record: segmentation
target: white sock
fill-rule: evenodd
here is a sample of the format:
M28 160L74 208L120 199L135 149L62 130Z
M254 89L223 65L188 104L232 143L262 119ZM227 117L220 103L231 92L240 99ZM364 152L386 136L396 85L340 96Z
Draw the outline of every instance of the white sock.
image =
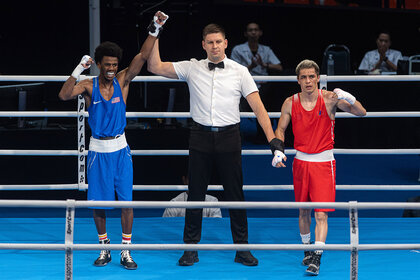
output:
M132 233L131 235L131 233L129 234L122 233L122 243L125 244L131 244Z
M310 232L307 234L300 234L301 238L303 244L309 244L310 242L311 234Z
M325 242L319 241L315 241L315 245L325 245ZM318 254L322 254L323 252L323 250L315 250L315 253Z

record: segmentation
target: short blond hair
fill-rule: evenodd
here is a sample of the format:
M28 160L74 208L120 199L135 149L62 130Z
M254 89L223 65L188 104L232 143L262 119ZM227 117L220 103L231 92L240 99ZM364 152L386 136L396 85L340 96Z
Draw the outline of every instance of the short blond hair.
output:
M318 76L319 76L320 72L320 69L316 62L315 62L312 60L306 59L302 61L297 65L295 72L296 70L296 74L298 78L299 76L300 70L305 69L309 69L313 68Z

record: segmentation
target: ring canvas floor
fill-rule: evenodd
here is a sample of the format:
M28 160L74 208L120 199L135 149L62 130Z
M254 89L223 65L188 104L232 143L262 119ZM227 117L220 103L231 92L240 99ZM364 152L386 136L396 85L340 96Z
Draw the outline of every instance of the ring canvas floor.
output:
M255 267L246 267L233 261L235 252L231 251L199 251L199 262L190 267L181 267L177 265L178 258L182 255L182 251L132 251L132 256L139 266L137 270L131 271L124 269L119 263L119 251L112 251L112 262L104 267L93 267L93 261L98 257L98 251L75 251L74 258L73 279L105 280L154 279L219 279L308 279L304 272L305 268L300 263L303 256L303 251L252 251L259 260L259 265ZM0 279L64 279L64 251L46 251L12 250L0 250ZM416 250L386 250L382 251L359 251L358 280L388 279L419 279L420 252ZM65 217L61 218L0 218L0 243L64 243ZM420 243L420 218L359 218L360 244ZM255 244L300 244L297 218L249 218L249 242ZM184 218L134 218L133 242L150 244L155 243L181 243L184 224ZM320 273L317 279L350 279L350 253L346 251L325 251L322 258ZM212 244L231 243L229 218L205 218L203 222L202 243ZM328 244L348 244L350 239L348 218L337 218L332 215L329 220ZM75 243L96 244L98 239L92 218L75 218ZM121 227L119 218L108 218L107 231L112 243L121 243Z

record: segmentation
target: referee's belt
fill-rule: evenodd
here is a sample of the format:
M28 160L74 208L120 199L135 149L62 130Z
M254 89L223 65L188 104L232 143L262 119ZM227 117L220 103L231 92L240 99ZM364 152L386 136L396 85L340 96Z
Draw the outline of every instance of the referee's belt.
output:
M198 130L214 132L219 132L224 131L237 127L239 127L239 123L231 125L221 127L211 126L205 126L200 124L196 122L194 127L198 129Z

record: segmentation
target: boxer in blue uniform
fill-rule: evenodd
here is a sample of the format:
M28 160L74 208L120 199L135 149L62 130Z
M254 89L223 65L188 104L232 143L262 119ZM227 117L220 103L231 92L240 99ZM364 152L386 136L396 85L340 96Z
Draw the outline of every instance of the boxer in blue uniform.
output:
M99 76L92 79L86 79L76 83L81 73L90 67L93 62L92 58L86 55L82 59L71 75L63 85L58 96L63 100L73 99L82 94L85 100L89 115L88 122L91 128L92 134L90 141L87 166L87 176L89 185L88 192L88 200L114 201L116 192L119 201L132 201L133 169L130 149L126 141L124 131L126 124L126 102L129 90L129 85L131 81L140 71L143 65L148 58L155 42L168 16L161 12L157 12L148 28L149 34L140 51L131 62L128 68L117 72L122 53L121 49L117 44L110 42L104 42L95 49L95 62L100 71ZM122 243L131 244L133 218L133 208L121 208ZM100 244L109 244L106 228L106 217L105 208L92 210ZM127 269L137 269L137 265L132 258L129 250L121 250L120 263ZM106 266L111 260L110 250L102 250L99 257L94 262L94 266Z
M124 133L124 129L126 125L126 107L117 77L112 79L114 91L111 99L107 100L101 95L98 78L96 76L93 80L93 89L91 99L91 103L88 109L89 115L88 122L92 132L89 148L87 170L89 187L88 194L88 200L115 200L115 191L119 201L132 201L133 172L131 154L130 149L126 141Z

